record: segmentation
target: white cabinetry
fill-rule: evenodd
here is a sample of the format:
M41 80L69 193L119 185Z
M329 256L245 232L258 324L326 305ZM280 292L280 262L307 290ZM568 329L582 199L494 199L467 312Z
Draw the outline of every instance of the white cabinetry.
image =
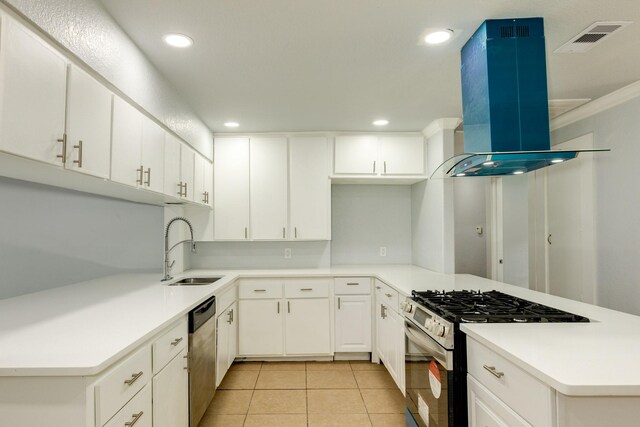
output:
M237 354L238 316L238 303L234 302L223 311L217 318L217 333L216 337L217 341L216 352L216 386L219 386L226 373L234 361Z
M371 352L371 333L372 329L371 302L371 278L338 278L334 279L335 298L335 352Z
M327 138L321 137L297 137L289 139L289 190L290 224L289 237L295 240L329 240L331 236L331 183L329 179L329 146Z
M214 234L216 240L245 240L249 238L249 207L250 203L249 194L249 139L236 137L215 138L214 147Z
M331 353L331 309L329 301L330 281L325 279L243 279L239 286L239 356L282 356L325 355Z
M181 165L180 169L181 173L181 182L182 188L180 196L184 199L191 201L194 201L194 177L195 159L196 155L195 151L184 144L181 144Z
M210 162L199 154L195 154L194 175L194 202L208 206L212 206L213 171L212 163Z
M388 371L400 389L404 392L404 360L405 356L404 351L404 319L402 315L398 313L398 293L387 285L376 279L375 281L376 295L376 351L379 357L383 362Z
M425 179L425 147L424 138L420 135L400 135L364 136L339 136L335 137L334 154L334 179L339 183L341 177L346 180L349 176L353 180L358 177L362 178L364 182L376 182L366 180L366 178L387 178L404 179L408 183Z
M161 127L145 116L142 116L142 138L140 158L140 164L143 169L142 176L142 187L155 192L162 193L164 188L164 154L165 132Z
M470 427L531 427L531 425L524 420L476 380L472 376L468 376L467 380L468 396L468 422Z
M187 353L187 349L183 347L182 351L177 354L153 379L153 427L188 427L189 423L188 386Z
M286 240L287 214L287 138L267 137L259 138L251 138L250 145L250 207L251 239L256 240Z
M40 38L8 16L0 15L1 22L0 49L0 150L52 164L62 164L63 156L63 138L65 127L66 71L67 61Z
M113 95L110 91L75 65L70 65L69 70L68 81L66 126L67 132L67 148L65 168L103 178L109 178L110 164L111 130L112 104Z

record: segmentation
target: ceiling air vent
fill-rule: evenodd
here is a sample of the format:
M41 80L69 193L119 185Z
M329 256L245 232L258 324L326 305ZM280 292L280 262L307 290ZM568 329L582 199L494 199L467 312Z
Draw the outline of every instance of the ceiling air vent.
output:
M624 27L632 23L631 21L614 21L610 22L596 22L575 36L569 41L556 50L555 53L583 53L588 51L601 42L613 34L620 31Z

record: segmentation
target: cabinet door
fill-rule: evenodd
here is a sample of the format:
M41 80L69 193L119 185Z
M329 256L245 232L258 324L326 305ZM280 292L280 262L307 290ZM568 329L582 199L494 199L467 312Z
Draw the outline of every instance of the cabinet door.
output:
M524 420L503 402L470 375L467 375L467 382L468 406L469 427L531 427L531 425ZM522 390L524 395L526 395L526 390Z
M287 215L287 138L252 138L250 142L250 187L251 201L250 205L251 223L251 239L256 240L282 240L286 239Z
M153 427L188 427L189 423L188 413L189 409L188 400L188 390L187 351L185 348L181 353L176 356L168 365L153 378Z
M231 322L229 326L228 364L227 368L230 368L238 354L238 319L239 315L238 310L238 304L236 301L231 307Z
M217 324L216 341L216 386L219 386L228 369L229 351L229 341L231 317L230 313L231 309L229 308L219 315L216 320Z
M211 162L205 159L204 162L204 191L206 194L206 204L211 207L213 206L213 166Z
M371 352L371 297L368 295L350 295L348 296L339 296L335 297L335 352Z
M0 149L14 154L54 164L62 164L62 146L58 140L63 138L65 119L66 79L66 60L38 37L9 17L2 15L0 46Z
M195 161L196 152L185 144L181 144L181 180L184 186L183 195L182 197L187 200L194 201L194 183Z
M215 240L246 240L249 234L249 138L230 138L216 138L214 142L214 223Z
M379 173L381 165L378 162L378 138L374 136L339 136L335 138L334 169L334 174L341 174L375 175Z
M425 143L422 136L384 136L380 138L380 159L382 163L380 172L384 175L421 175L425 173L425 158L424 151Z
M142 123L142 114L132 106L118 97L114 97L113 116L112 154L111 173L111 180L133 186L137 186L141 184L143 179L143 167L141 163Z
M201 204L206 204L206 197L204 185L205 181L204 175L205 169L204 170L205 160L201 155L195 154L194 171L194 201Z
M283 309L286 309L282 300L239 300L239 352L240 356L260 355L283 355Z
M112 93L96 80L72 64L69 70L67 108L67 157L66 168L103 178L109 178L111 141Z
M322 354L330 353L331 349L330 339L331 335L329 298L323 298L321 299L291 299L286 301L286 306L285 351L287 355Z
M392 310L388 310L388 319L391 320L390 325L391 336L390 341L390 348L389 353L393 352L394 365L393 370L395 374L394 378L397 386L404 394L405 386L405 343L404 320L402 315Z
M181 179L180 181L181 151L181 143L176 137L169 133L165 132L164 159L164 194L175 197L179 196Z
M142 139L141 162L143 166L143 188L162 193L164 190L164 155L165 131L158 125L148 118L143 116L142 121Z
M326 240L330 239L331 184L329 178L329 148L327 138L309 137L291 138L289 145L290 161L289 183L290 222L289 238L300 240Z

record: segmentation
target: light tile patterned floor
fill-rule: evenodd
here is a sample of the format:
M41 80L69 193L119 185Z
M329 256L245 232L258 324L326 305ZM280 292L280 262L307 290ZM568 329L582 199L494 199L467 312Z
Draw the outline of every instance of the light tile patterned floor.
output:
M225 377L199 427L273 427L339 427L343 426L358 427L404 427L405 400L384 366L365 362L241 362L233 365Z

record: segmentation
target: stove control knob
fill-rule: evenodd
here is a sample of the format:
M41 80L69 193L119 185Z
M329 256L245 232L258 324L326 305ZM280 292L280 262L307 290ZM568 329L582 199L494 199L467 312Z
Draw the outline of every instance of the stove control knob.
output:
M400 309L406 312L411 313L413 306L409 303L405 301L404 301L400 303Z
M444 337L446 330L446 328L442 325L439 324L437 327L435 332L437 336Z

